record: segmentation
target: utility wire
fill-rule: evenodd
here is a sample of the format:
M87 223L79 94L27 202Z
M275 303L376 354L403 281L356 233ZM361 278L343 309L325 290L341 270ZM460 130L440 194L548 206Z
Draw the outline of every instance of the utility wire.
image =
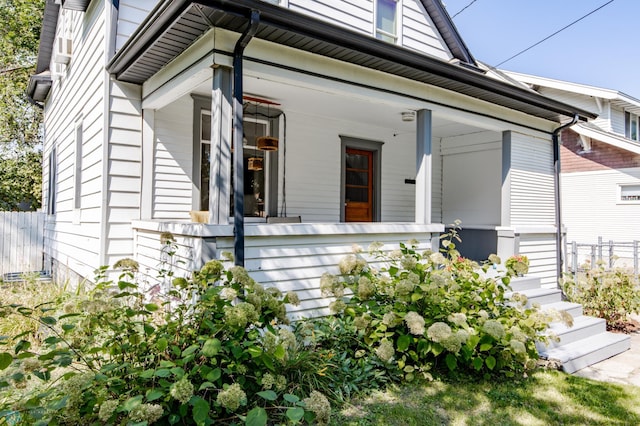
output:
M452 19L459 15L461 13L476 2L478 0L473 0L450 18L452 18Z
M609 0L609 1L595 9L578 19L565 26L557 31L534 44L526 48L505 60L496 65L490 68L494 69L499 67L505 63L511 60L533 48L575 24L610 4L616 0Z

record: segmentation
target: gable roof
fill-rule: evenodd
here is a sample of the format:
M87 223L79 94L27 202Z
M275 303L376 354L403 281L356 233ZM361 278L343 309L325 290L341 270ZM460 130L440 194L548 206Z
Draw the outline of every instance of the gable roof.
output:
M501 70L502 73L507 75L514 79L532 87L541 86L568 92L588 96L609 100L613 105L618 106L630 112L640 115L640 100L623 92L615 90L588 85L549 78L510 71Z
M108 64L107 69L121 81L141 84L174 59L213 26L241 33L247 25L252 10L260 11L260 23L254 37L414 80L453 91L558 123L577 114L583 119L596 117L593 113L545 97L531 90L487 77L479 70L444 10L437 0L424 0L424 4L436 15L433 20L440 28L449 29L444 35L463 66L451 63L411 50L278 6L255 0L236 0L232 2L223 0L162 0Z

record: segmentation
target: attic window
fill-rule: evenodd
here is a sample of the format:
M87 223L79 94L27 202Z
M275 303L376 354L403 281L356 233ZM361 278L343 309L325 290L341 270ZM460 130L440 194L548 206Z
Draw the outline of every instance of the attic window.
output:
M397 12L398 2L395 0L377 0L376 5L376 38L391 43L396 43L398 38L397 31Z

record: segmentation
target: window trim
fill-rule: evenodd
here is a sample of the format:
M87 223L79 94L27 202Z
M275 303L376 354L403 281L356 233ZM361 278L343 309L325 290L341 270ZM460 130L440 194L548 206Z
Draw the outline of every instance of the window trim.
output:
M73 210L77 210L81 209L82 201L82 179L83 157L83 145L84 141L83 134L83 122L81 117L76 123L74 127L75 133L75 142L74 140L75 148L74 171L74 178Z
M54 146L50 152L48 161L49 169L48 183L47 188L48 188L47 199L47 214L52 216L56 214L57 182L57 158L56 147Z
M625 138L635 141L640 141L640 116L636 114L625 111ZM635 136L631 133L635 130ZM635 129L633 129L634 125Z

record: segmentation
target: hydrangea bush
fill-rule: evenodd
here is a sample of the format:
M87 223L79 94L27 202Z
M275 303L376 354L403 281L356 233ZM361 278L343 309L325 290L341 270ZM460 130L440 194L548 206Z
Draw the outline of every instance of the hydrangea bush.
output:
M515 376L535 367L538 356L534 342L547 340L546 332L549 322L556 318L554 313L541 311L538 306L527 307L526 297L519 294L508 297L510 277L490 278L485 276L489 265L501 262L495 255L481 268L477 263L462 257L456 249L457 229L442 237L442 249L436 252L428 251L421 253L417 250L417 240L400 245L400 249L385 253L380 244L372 244L366 254L358 248L340 262L340 275L324 274L321 281L322 295L336 298L329 306L338 317L353 322L359 337L379 360L401 372L406 380L413 380L416 376L430 378L432 368L446 365L445 370L484 376L493 375Z
M583 272L573 275L566 275L561 282L561 287L569 300L583 305L584 312L589 315L606 319L608 329L620 330L625 331L630 320L629 315L640 313L640 277L623 268L605 269L604 261L592 266L589 262L582 265Z
M190 279L176 278L165 300L147 301L135 281L137 266L131 259L118 263L124 270L117 283L106 280L105 268L100 269L95 290L86 296L61 305L47 304L32 308L18 305L2 306L2 314L11 312L35 319L41 324L43 347L36 351L22 336L0 340L6 351L0 353L0 367L5 374L0 380L4 398L0 403L0 423L54 425L125 424L129 425L172 424L237 424L266 425L269 421L295 424L305 422L326 423L330 415L329 402L321 391L326 387L317 371L327 367L322 359L305 351L288 325L285 303L297 303L297 296L293 293L285 295L275 288L264 288L253 280L243 268L236 266L226 269L220 261L210 261ZM312 388L295 380L299 367L318 377Z

